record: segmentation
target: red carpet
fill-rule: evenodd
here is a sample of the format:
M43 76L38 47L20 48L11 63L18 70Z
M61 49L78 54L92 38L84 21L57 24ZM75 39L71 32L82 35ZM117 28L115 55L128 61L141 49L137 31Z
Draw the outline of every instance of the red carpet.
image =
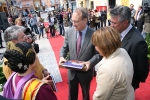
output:
M63 81L59 83L57 83L58 92L56 92L56 97L57 95L58 100L68 100L68 91L67 76L67 70L65 69L58 68L60 69L60 71L62 78ZM136 90L135 95L135 100L150 100L150 73L149 76L146 81L145 83L140 84L140 88ZM53 37L49 39L51 45L53 50L54 50L55 55L58 63L59 59L59 55L61 46L62 47L64 39L62 36L57 36L59 37ZM91 99L89 100L92 100L93 93L94 93L96 86L96 82L95 77L94 77L91 84L90 95L90 97ZM78 98L80 98L77 100L82 100L82 96L81 89L79 89L79 94Z

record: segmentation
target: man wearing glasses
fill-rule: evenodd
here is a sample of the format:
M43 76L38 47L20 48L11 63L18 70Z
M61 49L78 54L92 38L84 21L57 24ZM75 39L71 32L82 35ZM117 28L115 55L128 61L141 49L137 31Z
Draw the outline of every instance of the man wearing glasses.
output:
M114 8L110 11L111 21L111 26L118 30L121 36L122 45L121 47L125 49L128 53L132 60L134 69L134 73L132 81L132 85L134 89L140 88L139 87L140 82L145 82L146 79L148 75L149 71L148 59L147 57L148 47L145 41L139 31L134 27L130 24L131 16L131 11L129 7L125 6L118 6Z
M78 84L80 84L82 90L83 100L90 100L89 94L90 86L91 81L93 76L93 68L99 61L99 55L96 51L94 45L92 45L91 41L91 37L94 31L94 30L90 28L87 26L88 16L88 12L86 8L77 8L74 12L72 16L72 20L73 26L74 27L70 28L66 31L64 44L60 52L60 59L59 64L66 61L65 57L66 57L69 52L69 59L71 60L75 60L84 61L85 66L85 70L83 71L68 69L68 76L69 92L69 96L68 100L78 100Z

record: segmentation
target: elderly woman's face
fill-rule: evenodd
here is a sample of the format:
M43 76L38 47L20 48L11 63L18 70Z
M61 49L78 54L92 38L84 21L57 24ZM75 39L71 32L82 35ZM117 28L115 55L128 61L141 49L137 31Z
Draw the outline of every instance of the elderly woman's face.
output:
M101 50L96 46L95 47L95 48L99 53L101 56L104 56Z
M25 32L20 32L22 33L18 34L18 39L14 41L16 42L14 43L25 42L27 41L27 36L23 33Z

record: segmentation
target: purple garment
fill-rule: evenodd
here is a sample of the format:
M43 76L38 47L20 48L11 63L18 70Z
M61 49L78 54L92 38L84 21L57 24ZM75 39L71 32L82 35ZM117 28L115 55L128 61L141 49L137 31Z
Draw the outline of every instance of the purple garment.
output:
M36 96L35 100L58 100L55 94L51 88L50 85L46 84L43 84L39 90Z
M7 98L14 99L21 99L22 98L22 94L23 88L26 82L31 79L31 78L34 74L34 72L30 73L29 75L25 76L21 79L19 81L16 87L18 88L16 90L13 96L12 90L13 86L12 88L12 80L14 75L18 73L13 72L7 81L4 86L3 92L3 96Z

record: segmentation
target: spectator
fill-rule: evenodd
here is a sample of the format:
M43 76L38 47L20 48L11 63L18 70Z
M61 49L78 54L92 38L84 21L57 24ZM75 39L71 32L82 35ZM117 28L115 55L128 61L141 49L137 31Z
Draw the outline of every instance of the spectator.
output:
M143 31L144 20L139 20L139 17L143 12L142 6L139 6L137 11L136 12L135 16L137 29L138 31L139 29L140 33Z
M43 39L44 37L43 29L45 28L43 21L43 20L40 16L38 24L39 30L39 41L42 34Z
M63 16L59 11L57 16L59 27L60 31L60 35L64 35L65 30L64 32L63 18Z
M50 32L52 37L55 36L54 23L54 18L50 13L48 16L49 24Z
M8 20L9 26L15 25L14 24L11 17L8 17Z
M97 11L96 9L95 12L95 23L96 31L99 27L100 29L100 16L98 12Z
M107 13L105 9L104 11L104 7L101 12L100 10L101 16L101 27L103 27L103 23L105 27L106 25Z
M131 16L131 25L134 26L135 26L135 18L134 18L136 11L134 8L134 4L130 4Z
M89 19L90 23L90 27L94 29L95 27L95 19L96 19L93 11L91 11L90 18Z
M34 30L36 34L39 34L39 31L37 25L37 20L35 16L31 15L30 23Z
M111 23L110 20L110 10L113 8L108 8L107 17L108 21L108 25L109 27Z
M2 30L0 30L0 48L4 48L3 45L2 34Z

